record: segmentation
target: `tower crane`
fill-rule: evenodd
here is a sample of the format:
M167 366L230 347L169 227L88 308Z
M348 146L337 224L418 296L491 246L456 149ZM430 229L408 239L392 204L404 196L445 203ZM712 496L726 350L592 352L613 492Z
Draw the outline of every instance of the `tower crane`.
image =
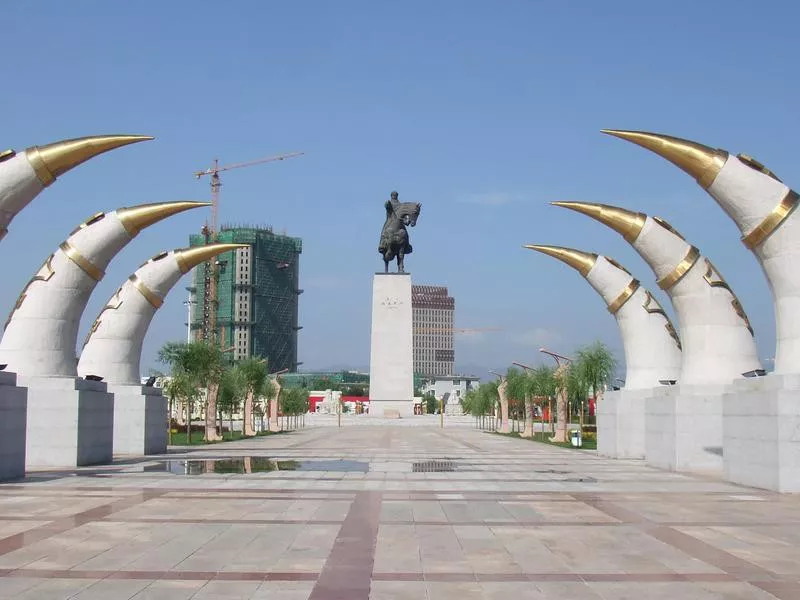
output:
M205 244L215 243L218 232L219 192L222 185L219 174L223 172L286 159L303 155L305 152L292 152L245 162L220 166L217 158L212 167L194 173L195 178L199 179L205 176L210 176L211 198L211 216L210 223L206 223L201 231L205 238ZM203 316L200 336L203 340L215 345L217 333L216 329L217 287L216 268L218 264L218 260L212 259L205 263L204 270Z

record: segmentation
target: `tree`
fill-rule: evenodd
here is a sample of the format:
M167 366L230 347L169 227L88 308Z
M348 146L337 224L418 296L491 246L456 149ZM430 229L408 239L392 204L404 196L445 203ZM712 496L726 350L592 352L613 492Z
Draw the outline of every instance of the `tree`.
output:
M436 398L433 394L426 394L422 396L422 402L425 407L426 414L435 414L437 409L438 402Z
M557 383L554 368L542 365L532 370L529 375L532 380L532 385L534 396L549 402L552 397L556 394ZM544 422L542 422L542 428L544 428Z
M245 374L238 365L225 371L222 376L219 388L218 409L222 412L228 413L229 419L229 428L231 440L233 437L233 414L240 409L243 400L248 391L248 382Z
M225 367L223 352L217 346L203 342L181 343L169 342L159 351L159 360L171 366L173 376L184 372L198 389L206 388L206 426L205 437L206 441L215 441L221 439L217 432L215 419L217 410L217 401L220 381Z
M500 426L499 431L502 433L509 433L509 405L507 392L508 384L507 376L499 376L499 381L496 382L498 399L500 407Z
M283 389L279 400L281 412L286 415L297 415L302 414L308 411L308 399L309 395L308 390L300 388Z
M253 425L253 414L255 399L266 394L264 393L268 383L268 371L266 359L259 359L254 357L240 362L237 366L244 378L245 382L245 390L243 420L243 436L250 436L255 435L255 431Z
M584 393L580 398L580 425L582 430L584 417L584 402L588 391L597 400L597 395L611 380L616 370L616 360L613 354L602 342L597 341L576 351L577 358L572 366L576 375L583 381Z
M186 426L187 443L191 445L191 416L194 402L199 398L199 391L190 376L184 372L178 372L168 379L163 388L169 399L169 415L172 416L173 406L173 402L177 402L179 406L182 404L186 406L187 413ZM170 426L169 434L171 443L171 428Z
M524 437L533 437L533 409L532 398L536 392L535 387L534 380L527 371L521 371L513 367L508 369L506 377L507 382L507 393L509 397L518 400L524 401L525 415L525 426L521 436Z
M259 405L259 412L261 416L261 429L264 430L264 424L263 419L265 415L269 415L271 401L276 398L279 391L279 389L277 381L268 376L264 382L260 392L256 395L255 400Z
M493 408L497 401L497 384L493 382L489 382L480 385L480 386L469 391L461 401L462 409L465 413L475 416L483 416L491 413Z

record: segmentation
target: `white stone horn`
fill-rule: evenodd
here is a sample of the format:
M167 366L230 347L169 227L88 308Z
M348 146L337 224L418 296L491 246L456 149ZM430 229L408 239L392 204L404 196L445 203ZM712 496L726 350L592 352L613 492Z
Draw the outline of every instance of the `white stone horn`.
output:
M647 389L659 386L660 380L678 380L681 361L680 340L670 320L653 295L646 289L623 267L608 257L557 246L526 245L525 247L551 256L576 269L603 298L618 324L622 339L626 365L626 372L624 389Z
M109 213L99 213L77 228L45 262L23 290L7 321L0 345L0 363L7 363L7 369L24 376L63 377L77 376L77 364L75 348L80 320L92 291L105 274L104 270L116 254L121 250L144 228L172 215L189 209L209 205L201 202L171 202L122 208Z
M655 133L609 130L608 133L646 148L665 158L692 176L717 202L740 229L744 245L756 255L766 276L773 297L776 325L775 373L800 373L800 272L797 267L800 262L800 215L794 210L800 201L798 194L783 183L769 170L746 154L733 155L724 150L711 148L695 142Z
M23 209L45 188L53 183L57 177L84 162L98 155L122 146L153 139L152 137L136 135L104 135L65 140L42 146L34 146L19 154L12 150L0 151L0 240L6 235L10 222Z
M189 272L193 267L222 253L248 246L240 244L213 244L209 245L176 250L158 254L140 267L114 294L96 319L88 335L78 363L78 375L82 377L89 375L100 375L108 384L138 385L140 381L140 363L143 341L155 313L162 304L166 295L185 273Z
M651 267L658 278L658 285L670 296L677 314L683 350L679 382L683 385L726 384L750 371L761 369L750 323L737 297L716 268L663 219L607 205L576 202L553 202L552 204L568 208L587 215L621 233Z

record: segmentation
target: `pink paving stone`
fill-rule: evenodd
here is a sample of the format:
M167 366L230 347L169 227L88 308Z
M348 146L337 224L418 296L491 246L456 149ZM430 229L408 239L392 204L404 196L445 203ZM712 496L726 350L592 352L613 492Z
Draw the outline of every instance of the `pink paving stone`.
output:
M716 480L653 470L636 461L607 460L592 454L460 428L433 428L383 425L372 427L320 428L192 450L192 458L255 456L300 460L345 459L392 465L392 470L350 476L334 471L286 471L247 475L184 476L142 471L140 464L118 464L104 470L102 480L87 475L92 468L54 479L42 473L0 489L0 587L34 593L39 585L53 584L91 599L104 590L129 590L138 597L271 597L321 600L383 598L507 598L512 595L535 598L622 598L627 588L639 598L800 598L800 565L788 553L800 543L800 498L749 490ZM457 466L453 472L411 473L413 462L446 458Z

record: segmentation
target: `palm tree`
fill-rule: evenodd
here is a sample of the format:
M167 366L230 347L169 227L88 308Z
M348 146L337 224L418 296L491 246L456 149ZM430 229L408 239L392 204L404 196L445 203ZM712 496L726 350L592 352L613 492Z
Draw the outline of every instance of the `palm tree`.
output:
M587 392L591 391L592 397L597 401L597 395L611 380L616 370L616 360L613 354L602 342L597 341L592 344L577 350L577 357L573 367L582 379ZM580 398L580 425L583 429L585 395Z
M509 433L509 409L507 389L508 387L508 381L506 376L499 376L499 380L496 385L498 399L500 406L500 424L499 431L502 433Z
M532 370L529 375L532 380L532 385L534 396L547 401L555 395L557 386L555 375L555 370L551 367L542 365ZM544 428L544 424L542 421L542 428Z
M173 376L183 373L189 377L197 388L203 388L207 389L206 398L206 412L205 437L206 441L215 441L221 439L217 432L216 423L217 401L220 381L224 370L224 356L220 348L204 342L181 343L169 342L159 351L159 360L171 366Z
M181 404L186 406L187 413L186 426L187 443L191 445L191 415L193 407L193 402L197 400L199 396L199 391L188 374L183 372L178 372L167 380L164 386L164 391L168 396L170 405L169 410L169 415L172 415L173 407L173 403L177 402L179 412ZM171 442L171 423L168 434L170 444Z
M536 391L534 385L534 379L525 371L521 371L513 367L508 369L506 377L507 383L507 393L510 398L524 401L525 411L525 427L520 437L533 437L533 409L532 398Z
M253 412L255 399L263 395L268 379L268 374L267 363L265 359L252 358L241 361L237 366L245 378L246 386L246 391L244 400L243 431L243 436L252 436L256 434L253 425Z
M220 382L218 404L220 412L227 412L229 416L229 428L231 440L233 438L233 416L234 412L238 411L247 392L247 388L248 384L245 375L239 367L238 365L225 371Z
M571 393L575 393L581 382L576 376L569 363L558 366L554 373L554 377L556 384L555 392L556 396L557 426L553 436L548 439L552 442L566 442L567 438L566 434L569 417L568 404Z

